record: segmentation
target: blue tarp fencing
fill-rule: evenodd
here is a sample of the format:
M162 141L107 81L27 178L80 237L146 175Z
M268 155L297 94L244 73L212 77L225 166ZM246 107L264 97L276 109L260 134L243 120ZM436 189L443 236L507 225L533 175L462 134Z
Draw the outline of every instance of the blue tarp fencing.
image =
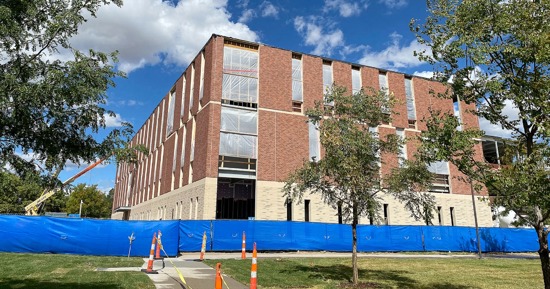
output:
M180 252L195 252L200 251L203 233L207 236L207 251L241 251L242 233L246 232L247 250L251 250L254 242L261 251L298 250L352 251L351 225L316 223L271 221L206 220L160 221L127 221L15 216L0 216L0 252L59 253L94 255L127 256L129 249L129 236L135 236L131 249L131 256L148 256L153 233L161 230L163 246L168 255L173 256ZM475 228L467 227L427 226L381 226L359 225L357 229L358 250L363 252L414 251L432 251L473 252L477 251ZM485 252L532 252L538 249L536 232L532 229L480 228L481 249Z

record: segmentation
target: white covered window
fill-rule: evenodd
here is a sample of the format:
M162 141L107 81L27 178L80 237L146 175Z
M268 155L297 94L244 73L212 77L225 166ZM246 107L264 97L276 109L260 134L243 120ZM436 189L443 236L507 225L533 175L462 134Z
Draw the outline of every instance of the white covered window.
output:
M361 78L361 72L359 67L353 67L352 70L352 93L354 94L358 93L361 89L362 85Z
M173 131L174 125L173 127L174 118L174 114L176 95L175 90L174 90L170 92L169 98L169 102L167 118L167 127L166 136L169 136Z
M186 93L185 95L186 85L186 80L184 77L183 82L182 92L181 105L180 118L182 119L184 116L185 110L185 99Z
M332 63L328 61L324 61L323 64L323 92L325 96L329 91L332 86L333 82L332 65ZM333 101L327 102L326 98L325 100L325 104L328 105L333 105L334 103Z
M407 111L408 119L411 120L416 120L416 116L414 98L413 90L412 85L412 79L408 78L405 78L405 89L407 105Z
M202 52L201 55L201 67L200 74L199 93L199 100L203 100L202 99L204 95L204 87L205 65L205 61L204 52Z
M384 92L385 92L388 97L389 97L389 87L387 78L387 74L384 72L380 72L379 75L379 89ZM383 112L389 114L390 112L390 111L389 107L384 107L382 108Z
M441 193L450 193L449 172L449 166L448 162L444 161L439 161L428 164L428 170L435 175L433 179L432 184L429 190L432 192Z
M458 119L459 125L457 128L457 130L461 131L462 129L462 122L460 100L458 96L454 96L456 97L453 100L453 106L454 116Z
M292 61L292 100L295 101L303 101L303 88L302 67L302 61L301 59L293 58Z
M244 158L251 158L256 159L257 136L247 135L243 135L230 133L220 132L220 149L219 154L225 156L230 156Z
M320 159L320 137L319 133L318 126L316 125L311 121L308 122L309 145L309 160L312 161L319 161Z
M192 107L193 109L194 87L195 69L195 67L194 62L191 66L191 79L190 90L190 94L189 99L190 97L189 106L189 111L191 112ZM188 115L191 116L191 113Z
M247 158L256 158L257 136L257 111L229 107L223 106L221 111L220 138L220 151L218 155Z
M222 99L240 102L257 103L258 91L258 55L257 51L242 49L234 47L225 46L224 49L223 78L222 89Z
M398 161L400 166L403 166L404 162L407 158L407 149L405 141L405 136L404 129L399 129L399 127L396 131L396 133L399 138L403 143L400 147L399 150Z
M227 107L223 106L221 110L221 131L227 132L231 132L247 134L257 134L257 111L246 110L242 109Z

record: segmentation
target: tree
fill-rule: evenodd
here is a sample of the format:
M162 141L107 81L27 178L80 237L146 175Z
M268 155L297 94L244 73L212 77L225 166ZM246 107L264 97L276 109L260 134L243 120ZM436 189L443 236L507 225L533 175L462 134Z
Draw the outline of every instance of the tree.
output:
M54 176L69 161L79 164L90 162L113 155L117 157L127 156L127 152L122 151L133 132L130 124L126 123L123 128L113 130L101 141L96 140L98 131L106 128L106 115L114 116L114 112L108 110L103 107L107 100L106 90L114 84L113 78L125 76L122 72L114 70L112 63L116 61L116 53L108 54L91 50L83 52L71 47L71 37L77 34L79 26L85 21L84 14L94 16L100 5L113 3L121 6L122 0L74 0L70 1L22 0L10 0L0 2L0 156L3 168L7 165L19 175L34 171L39 166L43 174ZM25 160L20 154L30 154L33 160Z
M508 163L495 170L488 167L475 153L476 137L482 136L482 132L471 129L458 131L459 120L452 115L443 113L428 122L428 131L423 134L421 154L427 159L447 160L454 164L472 181L479 185L484 185L494 196L494 204L516 212L519 218L519 223L533 226L537 233L539 246L538 253L540 258L545 288L550 289L550 262L546 227L550 214L550 150L548 145L550 140L550 31L550 2L537 0L471 0L467 1L451 0L427 0L429 15L425 22L411 21L411 28L420 43L425 45L430 49L418 53L420 59L429 61L435 68L435 78L447 84L450 90L442 97L457 98L469 104L475 104L477 110L470 111L505 129L512 131L506 159ZM507 113L511 109L515 111L514 116Z
M81 202L82 200L82 216L93 218L106 218L110 217L111 211L111 206L106 195L98 189L96 185L91 186L87 186L84 184L79 184L73 188L66 205L66 209L68 213L74 214L79 212Z
M351 222L352 232L352 250L353 284L358 284L357 249L357 226L362 215L378 220L381 203L380 195L386 191L382 186L380 175L381 155L387 153L397 153L401 142L396 135L381 136L373 129L383 122L390 122L390 113L395 99L385 91L377 91L373 89L364 90L352 95L348 95L345 88L335 86L326 97L325 102L334 105L326 105L322 102L317 102L314 108L307 111L309 121L317 126L320 133L320 142L325 151L322 159L304 162L303 166L291 174L285 184L284 191L289 199L300 202L304 193L308 192L320 194L324 202L334 208L340 207L343 219L347 222ZM433 199L429 194L405 193L394 191L393 195L413 211L415 216L423 217L425 210L421 208L433 205Z

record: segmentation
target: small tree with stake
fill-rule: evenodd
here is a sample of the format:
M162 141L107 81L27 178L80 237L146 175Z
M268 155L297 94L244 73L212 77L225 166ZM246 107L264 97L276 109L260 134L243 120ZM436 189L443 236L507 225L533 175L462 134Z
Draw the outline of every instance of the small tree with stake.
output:
M324 150L323 158L304 162L303 166L289 176L283 189L287 198L300 202L305 192L320 194L324 202L335 209L340 205L343 219L352 224L352 260L353 274L352 281L354 285L358 284L357 249L357 227L360 216L367 216L376 220L380 218L381 194L387 190L383 188L380 174L381 154L398 152L400 141L396 135L380 137L373 128L384 122L389 122L391 109L396 100L385 91L377 91L373 89L364 90L352 95L346 94L345 88L335 86L325 97L325 102L317 102L314 108L306 111L310 121L317 125L320 132L320 142ZM433 206L433 198L428 194L406 192L394 190L390 190L396 198L404 202L416 218L426 218L431 211L423 209ZM323 103L334 103L327 106Z

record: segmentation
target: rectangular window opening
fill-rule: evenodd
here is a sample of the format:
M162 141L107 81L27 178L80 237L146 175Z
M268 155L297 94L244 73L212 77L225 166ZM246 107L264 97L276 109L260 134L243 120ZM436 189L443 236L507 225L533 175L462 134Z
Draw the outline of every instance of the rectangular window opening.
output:
M442 209L442 207L440 206L437 207L438 221L438 223L441 227L443 224Z
M389 225L389 205L387 204L383 204L383 215L384 219L383 221L384 225Z
M295 112L300 112L301 114L302 110L302 106L304 104L300 101L293 101L292 104L292 111Z
M255 199L256 181L252 179L229 178L219 177L218 180L216 204L216 219L247 219L255 217Z
M287 217L287 221L292 221L292 200L289 198L287 198L286 203Z
M342 204L342 203L343 202L338 202L338 208L337 206L338 216L338 224L342 224L343 222Z
M304 200L304 221L306 222L310 222L310 200Z
M450 214L451 222L451 226L455 226L456 225L455 222L455 212L454 207L450 207Z

